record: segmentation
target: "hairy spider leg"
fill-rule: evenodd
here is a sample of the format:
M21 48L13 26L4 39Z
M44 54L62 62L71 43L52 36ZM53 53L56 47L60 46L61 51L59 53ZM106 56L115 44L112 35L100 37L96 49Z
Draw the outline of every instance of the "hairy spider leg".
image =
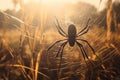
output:
M89 59L87 54L83 46L83 45L76 41L81 50L84 55L85 57L86 55L86 58L91 62L89 63L93 64L90 59Z
M66 31L63 31L63 30L60 26L59 22L57 18L55 18L57 23L56 26L57 29L59 33L60 34L64 37L65 37L69 36L64 32Z
M89 47L93 52L94 55L97 56L100 61L102 60L96 55L94 50L92 46L91 46L87 40L81 39L76 39L78 40L82 40L80 41L86 42Z
M67 34L60 26L59 22L57 18L55 18L57 22L59 30L60 29L66 36Z
M48 68L50 63L49 60L49 55L48 51L57 44L62 41L68 40L66 39L62 39L64 40L59 40L52 44L47 50L47 60Z
M64 37L68 37L58 28L57 24L56 27L60 35Z
M77 33L77 35L78 35L88 28L88 24L90 20L90 18L89 18L86 25L82 30Z
M47 50L47 52L54 46L60 42L63 41L68 40L66 39L62 39L64 40L59 40L52 44Z
M87 23L85 27L79 32L78 33L76 36L78 37L88 32L90 26L88 24L90 20L90 18L89 18Z
M76 40L80 40L86 43L87 43L87 44L93 52L95 55L95 52L93 48L89 43L87 40L82 39L78 39Z
M93 62L89 59L87 54L83 46L81 46L82 49L85 54L85 55L92 65L93 65Z
M58 69L58 74L61 75L59 74L60 70L62 61L63 52L65 45L69 42L68 41L64 42L61 46L61 48L59 52L61 53L60 57L60 61ZM59 77L59 76L58 75L58 77Z
M86 61L84 52L81 46L83 46L81 44L76 41L76 42L80 49L83 56L84 60L87 65L88 68L88 65Z
M61 52L62 48L66 43L67 42L69 41L67 41L61 44L59 49L56 55L57 58Z
M87 59L88 59L88 57L83 47L83 45L76 41L79 47L81 47L81 50L84 50L81 52L83 52Z

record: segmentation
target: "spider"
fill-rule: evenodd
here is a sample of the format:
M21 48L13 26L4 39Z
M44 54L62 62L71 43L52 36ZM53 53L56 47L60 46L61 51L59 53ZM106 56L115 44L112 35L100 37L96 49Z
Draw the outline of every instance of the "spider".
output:
M56 19L56 23L57 21L56 27L60 35L66 38L66 39L56 41L56 42L49 47L47 51L49 51L52 47L61 42L64 42L60 45L60 49L59 47L57 54L56 53L56 57L58 57L60 53L60 65L61 63L61 62L63 54L63 50L67 43L69 43L69 44L72 48L75 44L76 43L80 49L82 53L84 60L87 58L89 60L88 56L82 44L77 41L81 41L87 43L87 44L89 47L93 52L96 56L98 55L96 55L94 50L87 40L81 38L81 36L87 33L89 29L90 26L88 24L90 20L89 18L86 25L80 32L79 30L78 34L76 28L74 24L70 24L68 27L68 34L61 28L59 22L57 18Z

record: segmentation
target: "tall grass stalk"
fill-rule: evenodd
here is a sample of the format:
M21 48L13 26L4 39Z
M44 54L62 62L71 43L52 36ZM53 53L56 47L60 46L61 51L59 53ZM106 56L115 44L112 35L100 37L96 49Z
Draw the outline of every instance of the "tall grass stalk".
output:
M107 24L107 40L109 44L111 37L111 29L112 17L112 0L108 0L107 3L107 12L106 16L107 22L106 20Z

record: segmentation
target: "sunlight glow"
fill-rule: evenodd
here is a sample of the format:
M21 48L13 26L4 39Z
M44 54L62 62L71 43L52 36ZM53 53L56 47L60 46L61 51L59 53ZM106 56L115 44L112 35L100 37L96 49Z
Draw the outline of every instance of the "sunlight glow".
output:
M41 3L41 4L46 6L47 5L48 6L61 5L65 3L73 3L74 4L78 2L79 1L80 1L92 4L93 5L99 10L102 10L105 6L106 0L103 0L100 5L100 1L98 0L24 0L24 3L32 2L37 3Z
M45 4L52 4L56 3L59 4L68 2L75 3L77 1L73 0L43 0L41 1Z
M24 0L24 3L33 2L37 3L41 2L43 4L47 5L60 4L68 2L72 3L76 3L78 1L76 0Z

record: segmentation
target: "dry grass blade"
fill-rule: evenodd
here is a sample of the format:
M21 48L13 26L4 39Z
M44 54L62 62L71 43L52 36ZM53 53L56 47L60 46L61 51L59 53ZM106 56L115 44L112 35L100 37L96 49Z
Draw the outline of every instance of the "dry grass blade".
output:
M111 29L112 17L112 0L108 0L107 3L107 12L106 16L107 14L106 18L107 16L107 22L106 20L107 24L107 41L109 42L111 38Z
M35 70L38 71L40 62L41 57L42 49L41 49L38 54L37 57L36 65ZM38 74L38 72L35 72L35 79L33 80L37 80Z
M46 75L40 72L35 70L32 68L26 66L15 64L13 65L8 65L6 66L15 67L22 68L31 70L32 71L36 72L41 75L48 79L49 80L51 79Z

